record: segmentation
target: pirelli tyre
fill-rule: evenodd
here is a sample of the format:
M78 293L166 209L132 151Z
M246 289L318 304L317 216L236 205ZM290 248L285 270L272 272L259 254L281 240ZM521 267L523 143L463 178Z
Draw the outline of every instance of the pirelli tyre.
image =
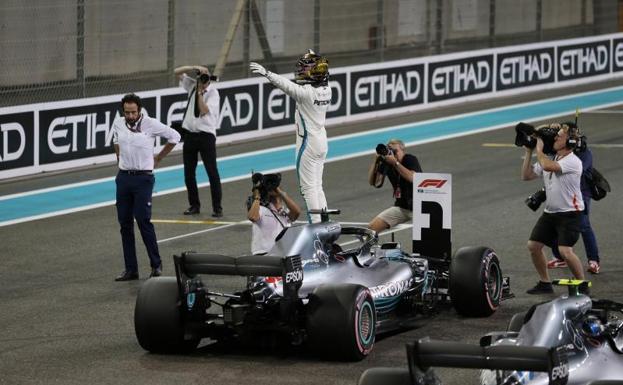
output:
M502 292L502 273L498 257L493 249L483 246L478 247L465 247L458 249L451 261L449 275L449 286L451 301L457 312L463 316L484 317L493 314L499 306Z
M376 311L370 291L364 286L353 284L345 284L341 285L323 285L316 288L311 294L307 308L307 320L308 344L319 355L330 359L348 361L359 361L366 357L374 347L376 328Z
M175 277L159 277L148 279L141 287L137 297L134 316L135 332L138 341L141 347L153 353L173 354L189 352L196 348L200 340L199 338L185 338L185 332L179 304L178 285Z

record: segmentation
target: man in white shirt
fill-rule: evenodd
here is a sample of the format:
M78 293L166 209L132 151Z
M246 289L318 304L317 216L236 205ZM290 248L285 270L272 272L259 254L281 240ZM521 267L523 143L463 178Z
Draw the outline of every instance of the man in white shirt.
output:
M248 219L253 223L252 232L252 243L251 247L253 255L262 255L267 253L274 246L276 237L285 228L290 227L300 214L300 208L279 186L280 178L280 174L267 174L263 176L260 174L254 174L254 180L259 178L253 189L253 195L247 203L248 215ZM268 180L273 182L263 183Z
M158 248L154 226L151 222L152 194L155 181L153 170L158 164L175 146L181 140L178 132L156 120L145 115L141 111L141 98L133 93L124 96L121 102L124 117L115 120L112 127L114 148L116 153L119 170L115 180L116 184L116 206L122 241L125 264L125 270L114 280L119 281L135 280L139 278L135 244L134 227L134 218L137 223L150 260L150 264L152 269L150 277L160 276L162 272L162 264ZM168 139L166 143L158 154L154 156L154 145L156 136Z
M533 229L527 245L531 254L532 260L540 279L536 286L528 290L527 294L539 294L552 293L553 291L547 268L547 260L543 252L544 245L550 246L557 238L559 251L576 279L584 279L583 268L580 260L573 250L573 246L579 238L581 216L584 209L584 204L580 187L582 171L582 162L573 152L580 136L577 127L567 124L551 124L550 128L559 129L552 149L557 152L553 159L543 152L544 143L542 139L537 136L536 152L537 162L531 166L532 149L527 147L522 166L522 180L532 180L542 176L545 185L546 197L544 212Z
M189 97L181 127L185 130L183 141L183 156L185 181L190 207L184 211L184 215L200 214L200 202L196 178L196 171L199 153L203 162L209 179L213 211L212 217L223 217L223 212L221 204L222 192L220 177L217 167L216 152L216 131L218 127L220 100L219 92L210 82L216 78L211 76L207 67L201 66L182 66L175 69L174 73L178 77L180 86L188 92Z
M251 72L264 76L275 86L291 97L296 101L295 121L296 129L296 167L300 190L304 198L308 211L312 209L327 209L327 204L322 184L323 169L328 150L328 144L325 126L326 114L331 102L332 93L328 81L329 76L327 59L314 53L311 49L297 61L294 83L286 78L268 71L262 66L257 63L250 63ZM308 212L308 221L313 222L320 222L320 214L310 215Z

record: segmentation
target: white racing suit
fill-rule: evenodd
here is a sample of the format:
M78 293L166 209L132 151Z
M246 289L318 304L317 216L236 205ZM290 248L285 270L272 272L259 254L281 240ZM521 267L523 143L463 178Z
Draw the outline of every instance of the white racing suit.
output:
M296 131L296 167L300 190L307 206L307 210L328 208L322 184L322 179L324 164L327 155L328 145L325 126L326 113L330 105L332 95L330 85L315 87L309 84L299 85L279 75L269 72L265 75L270 82L296 101L295 119ZM320 215L312 215L308 214L308 222L320 222Z

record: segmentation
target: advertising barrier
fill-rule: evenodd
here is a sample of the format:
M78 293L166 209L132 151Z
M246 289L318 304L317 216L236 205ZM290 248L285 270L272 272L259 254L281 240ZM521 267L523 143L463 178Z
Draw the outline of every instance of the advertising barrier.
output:
M623 33L506 47L331 69L332 102L327 115L328 125L421 110L430 107L592 82L623 76ZM0 108L0 179L74 167L114 161L110 129L114 119L121 117L120 102L122 94L101 97ZM255 78L215 83L221 97L217 143L233 142L293 130L295 102L262 78ZM144 100L144 112L170 126L181 123L188 97L182 87L158 90L138 93Z

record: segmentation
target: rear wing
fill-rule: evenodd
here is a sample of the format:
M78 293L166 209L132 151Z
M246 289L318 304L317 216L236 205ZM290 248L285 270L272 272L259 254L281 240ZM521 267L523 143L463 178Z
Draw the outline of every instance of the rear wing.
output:
M189 251L173 257L180 294L184 293L186 282L202 274L248 276L277 276L282 277L284 297L289 298L296 298L303 281L303 270L300 256L272 256L262 255L240 256L236 257L216 254L198 253Z
M437 341L431 341L427 339L422 339L407 345L407 353L410 372L413 384L420 384L431 366L482 369L548 372L550 385L563 385L567 383L569 373L565 346L550 348L544 347L508 345L482 346L462 343Z

